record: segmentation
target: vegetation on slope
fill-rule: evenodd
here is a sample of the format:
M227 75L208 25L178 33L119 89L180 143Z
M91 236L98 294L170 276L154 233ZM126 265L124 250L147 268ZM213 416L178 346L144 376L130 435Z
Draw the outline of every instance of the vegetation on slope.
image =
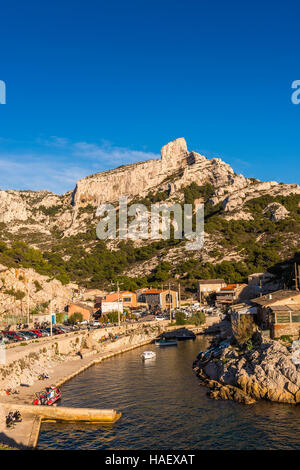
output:
M122 289L136 289L143 286L159 286L175 276L193 285L198 278L223 278L227 281L242 282L246 280L248 275L254 272L261 272L276 267L283 259L292 258L300 247L299 235L300 231L300 196L296 195L272 197L268 195L249 200L244 207L252 214L253 220L226 220L221 204L213 206L209 201L216 190L209 182L202 186L193 183L183 190L183 202L191 204L197 199L203 198L205 205L205 232L214 240L216 247L208 254L215 259L214 263L203 262L198 253L187 253L186 260L175 265L162 260L150 275L134 278L123 275L124 270L128 270L133 266L157 256L163 260L171 248L183 246L185 240L164 240L146 243L140 247L135 247L131 241L119 243L117 250L112 251L107 248L104 242L97 239L95 228L90 228L85 232L64 238L61 233L54 231L51 247L45 251L33 248L21 241L14 241L9 245L0 241L0 263L9 267L21 266L27 268L31 267L41 274L57 278L64 284L72 280L90 287L109 286L119 280ZM286 219L276 222L270 220L264 212L265 207L274 201L281 204L291 213ZM151 192L145 199L134 202L144 203L148 207L153 203L167 200L169 191L160 191L155 194ZM221 261L225 250L236 252L242 261ZM57 206L53 212L62 209ZM51 215L47 208L47 215Z

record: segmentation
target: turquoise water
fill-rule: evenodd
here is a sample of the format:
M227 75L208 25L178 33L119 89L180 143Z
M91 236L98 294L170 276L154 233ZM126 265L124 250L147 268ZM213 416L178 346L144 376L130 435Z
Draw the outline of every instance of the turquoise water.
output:
M178 347L159 348L154 345L145 346L108 360L83 372L62 387L62 406L102 408L114 408L122 412L122 418L114 425L46 423L42 425L38 448L46 449L176 449L300 449L300 407L295 406L261 402L248 406L228 401L217 401L207 398L207 389L199 385L199 381L192 371L192 364L199 350L207 348L208 338L200 336L194 341L179 342ZM143 362L140 357L143 350L154 350L157 354L156 359Z

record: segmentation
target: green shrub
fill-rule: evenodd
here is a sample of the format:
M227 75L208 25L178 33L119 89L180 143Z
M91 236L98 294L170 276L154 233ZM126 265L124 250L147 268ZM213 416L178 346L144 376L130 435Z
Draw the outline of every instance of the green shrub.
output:
M81 312L74 312L68 319L69 323L74 324L77 322L82 322L83 320L83 316Z
M189 319L189 323L195 325L195 326L199 326L205 323L206 322L206 318L204 312L200 311L196 313Z
M182 325L186 324L186 322L185 313L182 311L180 310L175 313L175 317L176 325Z

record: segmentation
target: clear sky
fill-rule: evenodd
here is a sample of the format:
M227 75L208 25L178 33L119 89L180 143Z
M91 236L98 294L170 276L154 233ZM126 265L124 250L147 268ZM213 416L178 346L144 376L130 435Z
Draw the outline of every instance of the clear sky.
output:
M72 189L79 178L94 172L158 156L161 146L177 137L185 137L189 148L210 157L218 156L230 163L236 172L261 179L300 184L300 105L291 104L292 82L300 78L300 30L299 23L300 1L253 1L163 0L109 0L44 0L0 2L0 79L7 83L7 103L0 106L0 189L47 189L60 193Z

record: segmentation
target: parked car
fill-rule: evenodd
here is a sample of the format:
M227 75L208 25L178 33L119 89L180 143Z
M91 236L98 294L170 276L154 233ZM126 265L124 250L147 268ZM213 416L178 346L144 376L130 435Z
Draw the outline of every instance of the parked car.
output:
M62 330L64 329L58 326L54 326L56 327L53 327L54 330L55 328L56 332L57 330L59 334L61 334L65 333L65 330Z
M64 327L58 326L60 327L56 327L59 328L62 332L63 333L67 333L68 331L68 329Z
M42 332L40 330L36 329L32 330L31 331L39 337L42 337Z
M25 331L20 332L23 333L28 336L29 336L29 339L34 339L38 338L38 335L33 332L34 331L29 331L25 330Z
M32 338L29 334L22 331L19 331L18 334L19 335L22 337L23 337L24 340L31 340Z
M10 341L15 342L19 341L23 339L20 335L13 331L2 331L3 335L10 340Z
M62 334L62 330L57 327L53 326L52 329L52 333L53 335L57 335ZM47 331L50 335L51 333L51 328L46 328Z
M41 332L43 337L47 337L51 335L50 334L46 329L42 329L40 330Z

